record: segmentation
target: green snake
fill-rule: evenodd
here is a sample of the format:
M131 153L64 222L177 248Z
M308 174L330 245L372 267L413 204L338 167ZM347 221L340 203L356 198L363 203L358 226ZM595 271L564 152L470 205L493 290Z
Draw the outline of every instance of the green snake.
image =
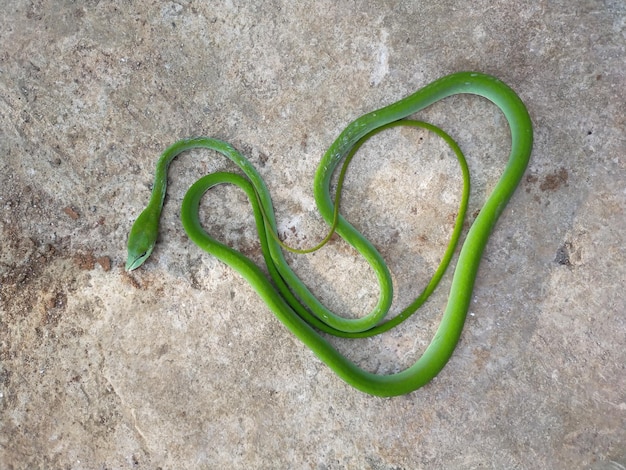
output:
M316 171L313 188L318 211L330 226L328 236L317 246L301 253L319 249L335 232L358 251L374 270L380 289L379 300L371 312L358 318L347 318L334 314L319 301L299 279L286 262L282 250L285 246L278 238L273 207L267 187L251 163L228 143L207 137L180 140L165 150L158 161L150 201L133 225L129 234L127 272L136 269L150 256L157 239L159 220L165 197L169 164L181 152L196 148L212 149L232 160L244 174L220 172L207 175L193 184L184 197L181 212L183 226L190 239L201 248L238 271L251 285L280 321L344 381L363 392L379 396L395 396L409 393L428 383L441 371L452 355L462 331L482 254L495 223L517 187L529 162L533 139L532 124L526 107L514 91L497 78L477 72L459 72L440 78L407 97L380 109L361 116L345 128L324 155ZM422 127L434 132L448 143L458 158L463 172L464 188L456 223L447 249L439 267L423 292L401 313L385 323L384 318L391 305L392 285L389 269L376 248L339 214L339 200L346 169L354 153L372 135L397 125ZM428 347L414 364L398 373L380 375L363 370L336 350L319 331L350 338L369 336L388 330L410 316L426 299L437 285L453 255L461 232L469 195L469 173L463 155L457 145L446 133L432 125L405 118L440 100L455 94L475 94L488 99L502 111L510 126L511 150L505 169L470 228L460 251L451 286L447 305L437 330ZM201 199L208 188L225 183L236 185L246 193L251 203L264 258L270 278L249 258L212 238L200 224L198 212ZM330 189L332 175L343 160L334 201Z

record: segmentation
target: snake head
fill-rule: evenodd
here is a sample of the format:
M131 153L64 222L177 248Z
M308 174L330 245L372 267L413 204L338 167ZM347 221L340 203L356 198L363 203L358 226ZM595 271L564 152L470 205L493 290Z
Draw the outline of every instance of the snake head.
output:
M156 243L158 231L158 215L155 216L154 212L146 209L139 216L130 230L127 247L128 253L127 261L125 269L128 271L134 270L143 264L150 255Z

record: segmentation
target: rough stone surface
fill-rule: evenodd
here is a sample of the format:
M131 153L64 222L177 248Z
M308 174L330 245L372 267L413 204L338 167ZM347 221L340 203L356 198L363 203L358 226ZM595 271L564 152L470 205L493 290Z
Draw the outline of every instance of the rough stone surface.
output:
M511 2L503 0L451 1L314 2L273 0L269 2L199 1L157 2L17 0L4 5L0 30L0 469L238 468L282 469L449 469L626 468L626 104L626 4L621 0ZM343 383L278 321L239 276L188 242L177 216L184 191L200 174L231 167L209 151L183 155L173 164L159 244L145 267L128 275L124 271L126 237L132 222L147 202L155 160L166 146L185 136L207 135L227 140L249 157L267 182L274 199L281 232L290 243L305 246L322 237L326 229L316 211L311 189L315 167L325 149L352 119L410 93L442 75L464 69L484 70L508 82L526 102L535 124L535 147L526 177L501 218L486 249L462 339L449 364L433 382L410 395L392 399L371 398ZM443 251L458 201L460 177L450 152L432 134L398 128L376 137L357 157L347 176L344 212L378 246L393 270L399 310L427 280ZM446 128L467 154L474 180L471 213L475 214L503 168L509 146L507 125L497 110L480 98L455 97L422 112L420 117ZM356 316L376 302L377 284L362 259L336 239L316 255L289 257L294 267L328 305ZM388 373L413 363L430 339L447 300L448 275L436 296L408 324L376 340L336 341L337 347L369 370ZM220 187L205 199L203 216L214 234L259 260L259 248L246 202L237 191Z

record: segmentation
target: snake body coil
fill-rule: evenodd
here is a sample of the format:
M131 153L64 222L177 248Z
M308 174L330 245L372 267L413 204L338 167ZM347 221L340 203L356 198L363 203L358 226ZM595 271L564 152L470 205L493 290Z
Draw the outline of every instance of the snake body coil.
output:
M380 289L380 296L377 304L371 312L359 318L349 319L336 315L319 302L290 268L284 258L276 232L276 223L269 193L263 180L248 160L226 142L205 137L182 140L167 148L158 161L152 194L149 204L136 220L129 234L127 271L135 270L149 257L156 242L159 220L166 190L167 172L170 162L183 151L200 147L216 150L236 163L245 175L221 172L205 176L192 185L185 196L181 211L181 218L187 235L201 248L237 270L252 286L278 318L325 363L347 383L371 395L391 396L409 393L428 383L445 365L454 351L463 327L481 257L489 236L499 216L521 180L528 163L532 147L532 124L524 103L507 85L492 76L471 72L459 72L439 79L400 101L360 117L347 126L324 155L318 167L314 182L314 195L320 214L331 227L329 236L335 231L364 257L376 274ZM463 172L464 186L461 205L450 243L439 267L428 286L405 311L392 319L381 323L391 305L392 289L390 273L380 254L362 235L339 214L339 200L342 182L348 163L363 142L379 131L395 125L409 125L427 128L445 139L457 155ZM472 225L462 246L453 278L447 305L438 328L431 342L417 362L401 372L389 375L377 375L361 369L342 355L319 334L317 330L345 337L362 337L386 331L411 315L436 287L451 258L460 235L469 195L469 175L463 154L451 138L437 127L418 121L405 120L409 116L442 99L455 94L473 94L483 96L500 108L509 123L511 135L511 150L505 170ZM252 205L265 261L272 281L248 257L210 237L202 227L198 218L198 210L201 198L210 187L224 183L235 184L245 191ZM338 165L343 161L335 203L330 194L331 178Z

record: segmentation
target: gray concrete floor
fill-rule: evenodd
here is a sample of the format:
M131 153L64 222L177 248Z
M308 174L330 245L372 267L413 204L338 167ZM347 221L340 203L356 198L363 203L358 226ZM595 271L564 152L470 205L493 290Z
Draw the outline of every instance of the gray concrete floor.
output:
M215 2L27 1L4 2L0 25L0 463L2 469L234 468L287 469L520 469L626 469L626 217L626 6L622 0L474 1L307 2L278 0L256 7L228 0ZM148 199L154 163L163 148L180 138L202 134L225 139L248 155L270 186L280 225L290 243L306 245L324 235L325 228L316 212L311 187L315 168L325 149L352 119L405 96L444 74L469 69L492 73L511 85L526 102L535 124L535 147L527 175L499 222L486 249L462 339L449 364L433 382L410 395L392 399L372 398L346 385L284 328L240 277L189 243L177 218L183 192L200 175L230 166L209 151L182 156L173 166L159 244L146 267L129 275L123 271L127 230ZM393 270L398 310L427 279L443 249L458 199L459 171L447 151L432 135L404 129L381 134L358 156L348 176L344 212L378 246ZM456 96L419 114L455 136L468 157L474 180L472 213L478 209L502 170L509 148L507 127L498 110L480 98ZM329 306L356 315L374 302L378 291L371 273L355 253L338 240L317 254L288 259ZM436 296L408 324L376 340L336 341L337 347L370 371L391 372L414 362L431 337L447 300L448 275ZM258 258L258 247L246 203L235 190L218 189L206 198L204 217L216 235Z

